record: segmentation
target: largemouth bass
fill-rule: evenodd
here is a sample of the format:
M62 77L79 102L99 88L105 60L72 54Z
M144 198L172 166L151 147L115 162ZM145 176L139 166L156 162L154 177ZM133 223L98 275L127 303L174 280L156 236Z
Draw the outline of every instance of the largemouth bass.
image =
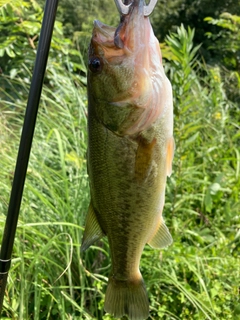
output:
M95 20L89 51L88 80L88 151L87 158L91 197L81 249L85 250L95 241L106 235L110 246L112 265L105 297L105 311L118 318L126 315L133 320L139 320L147 318L149 313L149 302L142 276L139 270L140 258L146 242L154 248L164 248L172 243L172 238L165 224L162 215L165 195L166 177L171 175L172 162L174 151L173 128L173 109L171 85L164 72L159 44L155 37L148 17L144 17L144 0L134 0L128 14L121 17L120 25L116 29Z

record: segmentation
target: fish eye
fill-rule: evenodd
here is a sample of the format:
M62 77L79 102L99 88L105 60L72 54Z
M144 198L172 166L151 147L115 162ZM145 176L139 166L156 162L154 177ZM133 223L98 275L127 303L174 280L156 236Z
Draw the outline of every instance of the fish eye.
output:
M103 64L102 65L102 61L100 57L94 57L90 59L89 62L88 66L89 66L90 71L94 72L92 73L97 73L101 72Z

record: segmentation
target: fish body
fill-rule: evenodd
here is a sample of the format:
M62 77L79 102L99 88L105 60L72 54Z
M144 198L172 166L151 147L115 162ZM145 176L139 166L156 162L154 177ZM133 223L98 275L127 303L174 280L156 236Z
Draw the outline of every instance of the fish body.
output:
M81 250L86 250L93 242L105 235L108 239L111 253L112 268L110 272L104 307L106 311L117 317L126 315L133 320L147 319L149 312L149 304L146 289L139 269L139 265L142 252L146 243L155 248L162 248L171 244L172 238L163 220L162 213L164 203L166 179L171 173L172 162L174 150L173 129L173 110L171 85L165 74L163 69L159 44L155 37L148 17L144 17L143 11L144 1L140 0L140 4L132 7L128 15L122 17L118 28L109 27L98 21L94 21L94 28L89 50L88 95L88 151L87 158L91 198Z

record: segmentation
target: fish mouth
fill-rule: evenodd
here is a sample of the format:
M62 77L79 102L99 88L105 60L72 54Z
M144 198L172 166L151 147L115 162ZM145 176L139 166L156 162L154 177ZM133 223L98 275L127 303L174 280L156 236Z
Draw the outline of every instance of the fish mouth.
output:
M117 29L116 27L109 26L103 23L98 20L94 20L94 28L93 30L91 42L89 54L93 56L99 56L109 63L113 62L116 63L120 56L121 57L122 57L119 62L123 60L124 53L121 47L121 49L120 49L116 46L114 41L115 33Z
M105 24L98 20L95 20L94 23L93 37L93 41L95 41L98 43L108 47L112 47L114 44L113 42L114 36L116 29L115 27L109 26Z
M91 44L94 50L94 54L99 54L108 60L112 58L135 53L143 41L142 37L145 31L144 20L147 20L144 16L144 8L145 0L134 0L127 15L122 15L120 18L120 24L116 27L109 26L97 20L94 21L94 25Z

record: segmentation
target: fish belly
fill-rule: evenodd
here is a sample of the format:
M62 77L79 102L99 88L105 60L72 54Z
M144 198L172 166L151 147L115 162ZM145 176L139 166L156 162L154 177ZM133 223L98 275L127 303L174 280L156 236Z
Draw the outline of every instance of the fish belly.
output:
M166 148L160 146L164 145L158 127L153 127L139 137L119 136L109 130L89 114L89 134L88 171L90 180L91 200L91 208L94 218L100 226L99 239L103 233L107 235L111 252L112 268L107 289L105 303L105 310L118 318L126 314L133 320L145 319L148 315L149 305L145 286L139 270L140 259L145 244L150 241L162 221L162 210L164 202L164 196L166 177ZM167 245L171 240L167 230L163 230L167 236Z

